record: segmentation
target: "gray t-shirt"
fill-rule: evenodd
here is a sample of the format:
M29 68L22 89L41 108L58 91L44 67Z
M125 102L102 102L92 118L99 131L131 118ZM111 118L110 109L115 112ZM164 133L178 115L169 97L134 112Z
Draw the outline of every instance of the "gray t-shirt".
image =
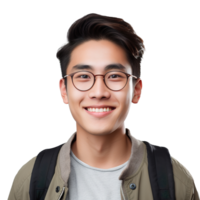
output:
M69 188L66 200L121 200L120 192L121 180L119 180L119 177L121 173L127 165L128 161L121 165L113 168L107 169L103 169L92 167L83 162L76 157L72 151L70 151L71 169L70 175L69 178Z

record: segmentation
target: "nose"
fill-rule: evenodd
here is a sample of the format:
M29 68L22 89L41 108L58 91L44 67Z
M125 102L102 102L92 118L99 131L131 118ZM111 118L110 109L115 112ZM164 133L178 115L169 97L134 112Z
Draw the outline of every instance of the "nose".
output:
M107 96L109 95L108 92L109 89L104 82L103 75L98 75L94 78L96 78L94 82L94 84L90 90L94 96L99 97L103 95L103 96Z
M101 87L99 88L106 87L107 88L103 78L103 75L98 74L100 75L97 74L95 78L93 87L91 88L95 87L99 87L97 88Z

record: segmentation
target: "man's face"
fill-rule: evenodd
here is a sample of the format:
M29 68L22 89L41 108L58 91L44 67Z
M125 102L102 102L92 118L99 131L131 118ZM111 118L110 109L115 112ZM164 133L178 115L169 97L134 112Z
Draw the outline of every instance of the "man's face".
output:
M69 75L67 78L67 94L66 92L63 79L60 80L60 87L61 93L64 103L69 104L70 109L71 113L77 124L77 131L83 131L91 134L100 135L108 134L124 126L124 121L128 113L130 106L131 102L138 103L132 99L133 92L131 76L128 80L127 84L122 90L118 91L113 91L106 87L103 80L103 76L97 76L95 83L91 89L87 91L80 91L75 88ZM127 59L125 51L119 46L112 42L108 40L90 40L83 43L78 46L72 51L70 61L67 70L66 75L77 71L81 71L86 70L91 72L96 75L97 74L104 74L109 71L123 71L127 73L131 74L131 67ZM103 106L103 108L114 107L114 110L104 114L100 114L87 111L87 107L94 107ZM119 64L123 65L126 69L113 69L105 71L105 67L111 64ZM90 65L93 69L85 69L81 70L72 68L77 65ZM141 86L141 80L138 84Z

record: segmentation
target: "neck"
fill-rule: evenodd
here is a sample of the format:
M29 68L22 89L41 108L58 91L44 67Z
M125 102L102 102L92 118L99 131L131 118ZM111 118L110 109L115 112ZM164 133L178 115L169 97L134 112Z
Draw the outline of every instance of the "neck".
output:
M129 160L131 153L131 142L127 135L126 136L124 127L122 128L116 129L116 130L110 133L98 135L92 134L82 130L77 129L76 136L76 140L72 144L71 149L75 156L83 162L93 167L104 169L112 168L121 165L127 161Z

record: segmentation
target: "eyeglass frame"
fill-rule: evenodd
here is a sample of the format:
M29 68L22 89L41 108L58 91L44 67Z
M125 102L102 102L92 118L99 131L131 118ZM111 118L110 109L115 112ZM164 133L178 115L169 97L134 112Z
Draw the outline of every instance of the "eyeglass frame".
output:
M137 80L138 78L136 76L129 74L125 72L119 71L110 71L103 75L104 74L96 74L96 75L89 71L84 70L82 71L77 71L70 74L64 76L63 79L67 78L67 76L70 76L73 84L76 89L80 91L84 91L82 92L90 90L94 85L96 80L96 76L103 76L103 80L105 85L106 85L106 87L112 91L119 91L123 89L126 85L128 81L128 79L130 76L136 79ZM127 79L126 83L122 89L118 90L113 90L108 87L105 82L105 78L106 74L110 73L111 72L121 72L125 74L127 78ZM81 90L76 87L73 81L73 78L74 74L75 74L81 72L87 72L91 73L94 77L94 81L92 86L87 90Z

